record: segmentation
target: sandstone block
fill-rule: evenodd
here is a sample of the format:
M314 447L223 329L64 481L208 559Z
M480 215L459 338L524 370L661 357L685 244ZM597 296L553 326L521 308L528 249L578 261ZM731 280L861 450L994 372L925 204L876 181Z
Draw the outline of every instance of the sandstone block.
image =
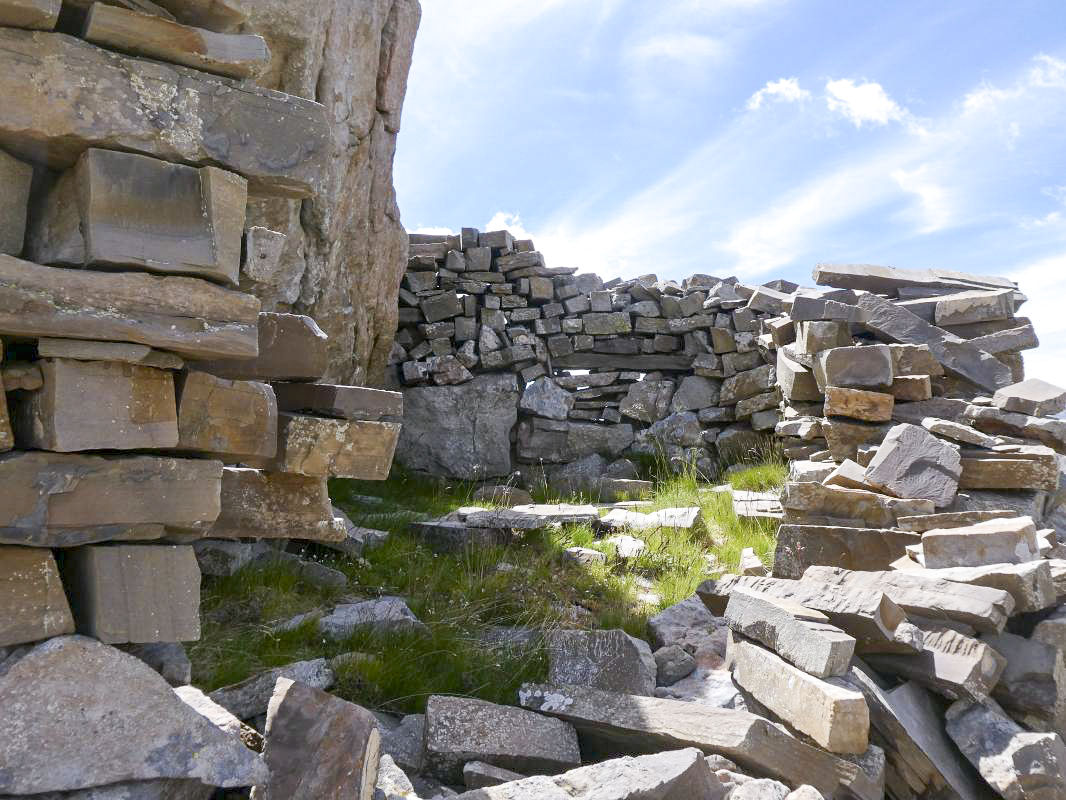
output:
M1003 411L1024 414L1032 416L1054 416L1066 410L1066 389L1054 385L1038 379L1030 379L997 390L993 396L993 405Z
M929 375L896 375L893 380L891 393L897 402L918 402L932 399L932 385Z
M1036 528L1031 517L1018 517L1010 519L991 520L964 527L928 531L922 534L922 549L926 567L933 569L947 567L973 567L991 564L1014 564L1037 560L1039 552L1036 537Z
M402 427L400 423L356 420L341 420L286 413L279 414L277 457L262 464L270 470L319 477L342 477L366 480L384 480L388 475Z
M301 315L264 312L258 315L258 354L255 358L197 363L195 367L219 376L234 379L277 381L319 381L328 369L327 336L312 318Z
M178 21L210 30L223 32L232 30L249 18L247 4L241 0L160 0L157 4L173 14Z
M257 354L256 329L259 301L251 296L228 290L194 278L153 276L136 272L112 273L46 267L0 254L0 333L28 337L51 337L133 342L200 358L245 358Z
M23 249L26 228L27 212L34 171L32 166L17 159L0 150L0 185L4 189L0 204L0 254L19 256ZM0 3L0 25L2 25L6 14L10 15L12 9L6 9L4 3ZM16 7L25 2L27 6L40 5L41 1L20 0ZM26 12L33 10L27 7Z
M68 553L63 566L64 581L67 586L78 631L107 643L132 643L194 641L200 638L199 602L200 598L200 572L192 547L151 545L91 545L75 549Z
M189 70L109 52L65 35L7 29L0 32L7 65L0 82L0 95L10 99L0 115L0 137L13 152L44 155L52 168L70 167L88 147L135 151L166 160L195 165L214 165L243 175L256 192L304 197L321 188L325 172L329 133L323 106L312 101ZM162 115L159 98L175 98ZM158 87L146 96L144 85ZM92 115L78 113L85 108L95 109Z
M81 361L60 358L38 361L44 386L32 392L20 393L12 412L16 439L20 447L63 452L171 448L178 444L178 426L173 375L167 371L117 362Z
M0 647L34 642L74 632L74 622L55 561L50 551L41 549L0 546Z
M872 484L898 497L930 500L938 507L949 506L955 498L962 469L958 448L943 442L920 427L903 423L891 429L866 470L866 478Z
M970 405L964 408L965 419L979 430L988 433L1023 437L1036 440L1060 453L1066 454L1066 420L1056 419L1047 419L1002 411L996 408L979 407Z
M378 390L364 387L306 383L276 383L274 387L279 410L350 419L398 422L403 419L403 395L399 392Z
M886 422L891 420L895 397L891 394L830 386L825 386L825 395L824 412L826 416L844 416L867 421Z
M818 401L822 399L822 393L818 386L813 372L806 367L788 357L782 348L777 350L777 371L778 383L785 398L792 402L807 402Z
M38 30L52 30L56 25L61 5L61 0L1 0L0 5L0 26Z
M325 478L226 466L222 471L221 488L221 512L207 534L213 538L267 538L296 539L329 542L344 540L346 531L334 523Z
M786 524L779 526L773 570L774 577L797 579L802 577L807 568L814 565L833 566L859 571L889 570L891 563L906 555L907 546L921 544L921 537L917 534L891 529Z
M549 662L549 680L553 684L587 686L627 694L652 696L655 692L657 669L655 660L648 643L630 636L621 630L593 631L561 630L548 634L547 639Z
M193 371L184 375L179 382L180 389L178 403L177 423L179 436L178 449L217 456L225 460L239 460L243 457L272 458L276 453L278 441L277 428L277 405L273 390L268 384L219 378L205 372Z
M863 695L855 690L812 676L788 663L773 653L749 642L738 640L731 645L730 653L734 666L734 679L757 700L797 730L807 735L830 752L860 754L865 752L869 745L869 712Z
M885 345L838 347L818 353L815 362L815 374L820 386L831 386L860 389L886 389L892 385L893 375L893 364L890 349Z
M286 234L253 224L245 230L241 278L259 287L277 288L282 276L282 260L287 238Z
M521 773L557 773L580 765L581 757L575 732L569 724L521 709L468 698L433 696L427 702L426 711L424 749L424 765L426 770L441 779L453 783L461 783L463 763L476 760Z
M1006 519L1016 517L1016 513L1010 510L978 510L974 511L966 511L948 512L910 517L899 517L898 526L904 530L922 533L930 530L963 527L994 519Z
M35 452L9 454L0 458L0 483L4 488L5 501L0 507L0 542L49 547L64 547L122 538L157 538L163 534L160 526L202 527L216 520L220 511L221 462L145 456L117 458Z
M828 486L813 482L794 482L786 484L781 499L782 505L786 512L803 517L821 516L837 519L861 520L867 527L888 528L893 527L897 518L933 512L932 501L921 499L903 500L872 492Z
M121 342L111 342L69 339L60 339L43 337L38 339L38 353L41 358L71 359L82 361L115 361L139 366L173 370L180 369L185 365L183 359L175 354L156 350L144 345ZM21 386L29 391L38 386Z
M248 186L243 177L214 167L194 168L146 156L92 148L83 153L74 167L55 180L42 201L42 213L36 215L28 233L27 254L35 262L65 266L136 267L153 272L204 277L233 286L238 283Z

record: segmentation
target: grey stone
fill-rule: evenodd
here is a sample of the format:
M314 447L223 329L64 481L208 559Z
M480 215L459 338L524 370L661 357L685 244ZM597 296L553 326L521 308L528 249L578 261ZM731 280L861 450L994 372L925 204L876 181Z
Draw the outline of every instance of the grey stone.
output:
M334 686L335 676L324 658L297 662L256 674L241 682L215 690L208 695L209 699L242 720L249 720L267 713L269 703L278 680L282 678L296 681L305 686L324 690Z
M681 700L713 707L745 711L749 710L744 694L734 681L730 670L698 666L691 674L671 685L657 687L655 696L664 699ZM716 653L698 652L696 658L706 663L725 663Z
M695 659L679 645L675 644L660 648L653 653L657 668L657 686L670 686L687 677L696 669L697 664Z
M458 784L462 782L462 767L467 761L476 760L524 774L539 773L556 773L580 765L581 759L576 733L569 724L517 708L498 705L475 699L434 695L429 698L426 708L424 750L424 769L445 781Z
M344 639L359 631L371 631L377 633L400 631L408 632L426 632L426 627L411 611L404 600L398 597L381 597L377 599L338 605L331 612L320 619L317 626L324 635L332 639Z
M626 396L621 400L620 411L623 415L649 423L655 422L665 417L669 411L675 388L672 381L656 381L644 380L632 384Z
M171 685L177 687L190 685L192 669L190 661L183 645L179 642L160 642L156 643L126 645L122 649L138 658L160 674Z
M390 756L401 769L415 773L422 772L422 747L424 736L425 714L410 714L404 716L397 724L379 725L381 736L381 752Z
M0 206L0 253L15 256L20 255L23 249L31 184L34 172L32 165L21 161L0 150L0 182L5 190ZM6 16L5 12L10 13L8 9L0 9L0 21Z
M1014 613L1029 613L1043 610L1056 604L1056 593L1050 563L1044 559L1017 564L1003 563L972 567L958 567L939 569L917 569L910 571L915 575L958 583L987 587L1005 591L1014 599Z
M1015 289L973 290L939 296L935 303L933 322L938 326L960 325L1013 318L1015 307Z
M954 501L962 471L961 460L958 448L943 442L920 427L903 423L891 429L866 470L866 478L872 484L898 497L930 500L938 507L946 507Z
M175 687L175 694L185 703L210 721L221 730L231 736L240 740L247 747L256 752L262 752L263 738L258 731L244 723L226 709L214 702L205 694L197 688L189 685Z
M819 353L815 362L815 374L821 386L831 386L862 389L885 389L891 386L893 377L893 363L890 349L885 345L839 347Z
M525 779L526 776L509 770L505 770L479 761L469 761L463 767L463 781L466 788L472 790L486 788Z
M1035 525L1030 517L1017 517L1008 519L994 519L968 526L938 530L931 530L922 534L922 551L926 567L932 569L952 567L974 567L992 564L1013 564L1033 561L1039 557Z
M0 648L37 641L54 636L74 633L74 621L55 560L51 551L44 549L0 546Z
M1054 385L1038 379L1030 379L997 390L993 396L993 405L1004 411L1039 417L1049 417L1057 415L1066 410L1066 389Z
M1066 729L1066 669L1063 652L1045 643L1008 633L982 634L982 640L1006 659L1006 666L992 696L1019 721L1029 729L1056 733Z
M987 433L1020 437L1036 440L1060 453L1066 454L1066 420L1058 419L1047 419L1002 411L996 408L987 408L970 405L964 409L965 419L978 429Z
M571 393L560 387L550 378L542 377L526 385L519 404L520 409L527 412L551 419L565 420L574 406L575 398Z
M378 775L372 800L413 800L415 790L413 785L405 773L393 760L388 754L383 753L378 765Z
M698 596L694 595L668 608L649 618L647 625L649 638L656 649L675 644L681 646L689 652L694 652L703 647L712 646L715 641L720 642L721 653L724 654L724 635L715 636L715 632L724 628L724 620L712 614Z
M55 27L60 10L61 4L60 0L5 0L0 5L0 26L41 30L51 30Z
M787 800L789 793L788 787L781 783L770 779L752 779L736 786L728 795L729 800ZM817 790L813 790L820 796Z
M922 289L935 289L1014 288L1014 283L1006 278L957 272L942 269L908 270L876 265L838 264L819 263L815 268L813 277L818 285L895 295L902 288L918 287Z
M721 381L714 379L691 375L683 378L673 396L671 403L671 410L675 412L697 410L714 406L718 404Z
M778 531L773 570L774 577L800 578L808 567L813 565L836 566L851 570L886 570L899 558L905 556L907 546L921 544L921 537L916 534L890 529L805 525L781 525Z
M592 631L560 630L548 634L549 680L554 684L586 686L629 694L650 696L654 694L656 683L656 662L647 643L630 636L621 630L598 630Z
M52 638L21 657L0 678L0 724L8 733L0 743L0 763L19 768L0 770L0 793L22 795L66 791L127 781L147 781L161 778L194 779L211 786L235 787L255 785L266 779L266 771L256 755L183 702L160 675L134 657L82 636Z
M752 370L740 373L727 379L722 383L719 404L724 405L731 405L741 401L769 391L776 383L776 371L773 365L767 364Z

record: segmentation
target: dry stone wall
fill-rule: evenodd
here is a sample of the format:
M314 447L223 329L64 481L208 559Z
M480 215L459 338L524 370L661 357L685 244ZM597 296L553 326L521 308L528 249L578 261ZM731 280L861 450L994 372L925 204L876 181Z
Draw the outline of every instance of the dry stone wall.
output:
M352 270L396 270L377 258L390 247L371 242L356 262L342 258L340 228L360 220L380 238L396 237L389 170L418 3L378 4L331 28L337 9L320 21L333 35L360 30L364 39L315 43L318 59L346 67L320 83L335 105L258 87L249 79L290 57L254 31L268 4L247 7L233 0L64 4L54 0L0 0L0 179L5 191L0 207L0 727L0 797L208 798L219 788L259 787L260 796L293 797L275 764L285 761L286 737L305 737L285 706L265 761L262 738L190 686L189 665L181 643L200 639L200 570L221 557L295 560L306 575L317 569L282 551L288 539L310 540L351 554L362 550L361 534L329 504L328 478L383 479L388 475L400 428L403 398L397 393L322 382L328 374L362 375L375 344L353 354L354 340L378 335L374 309L345 331L338 320L352 317ZM294 243L348 299L332 298L334 343L312 317L261 309L260 298L242 289L262 287L263 275L310 269L286 249L286 234L256 225L261 207L297 209L302 203L317 239ZM372 746L370 713L302 686L288 694L365 725L328 737L351 753ZM347 766L319 796L358 795L361 780L373 782L376 760L365 778ZM367 85L360 126L336 114L356 78ZM339 196L371 172L390 185L345 206ZM241 539L280 540L275 548ZM375 128L386 143L369 147ZM318 62L310 75L334 69Z

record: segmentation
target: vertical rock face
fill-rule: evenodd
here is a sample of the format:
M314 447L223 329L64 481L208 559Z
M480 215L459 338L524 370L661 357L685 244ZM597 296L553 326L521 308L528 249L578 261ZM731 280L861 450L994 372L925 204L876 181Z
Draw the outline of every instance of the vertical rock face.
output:
M328 377L341 382L376 383L382 378L397 321L396 296L407 261L408 239L401 224L392 182L393 159L415 36L422 12L418 0L315 0L296 4L283 0L262 0L248 6L250 16L244 28L267 38L273 63L259 81L263 86L323 102L331 125L329 164L320 193L304 201L268 200L253 202L249 208L250 221L287 234L283 273L275 286L258 290L266 310L295 310L313 316L329 336L330 366Z

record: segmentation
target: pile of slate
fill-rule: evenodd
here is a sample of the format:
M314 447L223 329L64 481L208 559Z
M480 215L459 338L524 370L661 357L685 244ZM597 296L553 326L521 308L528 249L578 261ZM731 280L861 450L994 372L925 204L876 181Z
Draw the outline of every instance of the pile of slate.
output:
M200 568L196 549L217 541L304 539L348 547L351 533L329 504L326 481L333 476L383 480L388 474L400 427L402 397L395 393L321 383L327 369L326 337L310 317L261 311L258 299L238 289L279 258L278 234L245 225L249 197L308 197L318 189L329 153L329 130L322 105L246 83L270 64L267 46L259 35L231 32L247 17L232 0L62 4L57 0L0 0L0 181L5 189L0 204L0 728L0 796L129 797L209 797L216 787L243 787L270 781L261 759L241 742L239 723L188 688L189 668L181 643L199 639Z

